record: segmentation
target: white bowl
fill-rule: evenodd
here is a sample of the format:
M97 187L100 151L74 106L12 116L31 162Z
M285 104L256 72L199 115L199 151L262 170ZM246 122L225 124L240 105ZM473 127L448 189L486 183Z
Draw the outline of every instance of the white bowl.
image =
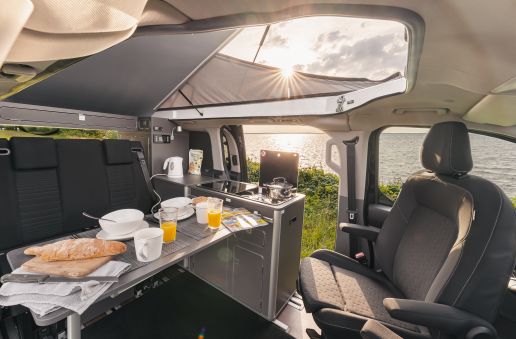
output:
M102 218L113 220L114 222L103 220L99 220L99 223L102 229L109 234L114 235L122 235L130 233L136 230L143 220L144 216L144 213L138 210L134 209L122 209L106 214Z
M161 202L161 206L162 208L173 207L178 209L178 215L183 215L186 211L186 207L187 207L192 204L192 199L184 197L178 197L170 199Z

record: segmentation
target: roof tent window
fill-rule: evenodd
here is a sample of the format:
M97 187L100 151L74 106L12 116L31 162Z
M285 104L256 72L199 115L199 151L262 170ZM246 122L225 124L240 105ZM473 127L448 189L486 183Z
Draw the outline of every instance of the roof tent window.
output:
M397 22L383 20L363 19L344 17L307 17L279 23L268 26L245 28L219 52L221 54L254 63L279 68L285 76L293 75L293 71L332 77L365 78L372 80L381 80L397 73L403 74L407 61L408 44L406 40L405 26Z
M293 99L336 96L386 83L392 80L400 80L391 92L378 90L367 99L403 92L406 87L404 76L409 48L406 27L399 22L384 20L329 16L299 18L263 26L243 28L222 48L180 87L161 103L160 109L188 109L204 107L275 101L287 101Z

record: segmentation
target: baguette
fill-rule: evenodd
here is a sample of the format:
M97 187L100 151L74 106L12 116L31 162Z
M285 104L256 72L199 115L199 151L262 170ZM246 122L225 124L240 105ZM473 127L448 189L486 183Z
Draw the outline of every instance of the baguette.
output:
M71 239L63 240L53 243L41 246L30 247L24 250L25 255L34 255L38 256L45 261L62 261L86 259L108 256L112 256L126 252L126 245L122 242L85 238L83 239Z

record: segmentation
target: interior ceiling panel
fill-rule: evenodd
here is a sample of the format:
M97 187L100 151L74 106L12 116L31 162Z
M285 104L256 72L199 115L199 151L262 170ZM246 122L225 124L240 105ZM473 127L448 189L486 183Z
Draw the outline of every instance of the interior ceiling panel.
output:
M153 109L165 96L202 63L232 34L233 30L192 34L145 36L132 38L107 50L83 60L75 64L46 80L36 84L9 98L10 102L127 115L143 115L152 113Z

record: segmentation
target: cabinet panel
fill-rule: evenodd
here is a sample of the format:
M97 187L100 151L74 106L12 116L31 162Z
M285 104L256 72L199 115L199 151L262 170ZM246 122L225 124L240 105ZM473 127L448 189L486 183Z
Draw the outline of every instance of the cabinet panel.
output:
M192 257L193 261L192 262L193 266L192 271L197 275L225 291L229 291L230 273L233 263L233 255L228 245L227 239L196 254Z
M296 281L298 277L300 260L304 205L304 201L299 201L294 204L288 209L286 209L282 217L279 259L276 304L276 314L282 309L296 288Z
M265 227L259 228L252 230L247 230L239 232L236 233L236 238L241 241L247 244L253 245L260 248L264 248L266 245L266 233L264 229L263 228L267 227L270 228L270 226L265 226Z
M262 312L263 306L263 282L264 278L263 273L264 257L248 249L236 245L234 249L234 261L233 284L233 296L250 307L259 312Z

